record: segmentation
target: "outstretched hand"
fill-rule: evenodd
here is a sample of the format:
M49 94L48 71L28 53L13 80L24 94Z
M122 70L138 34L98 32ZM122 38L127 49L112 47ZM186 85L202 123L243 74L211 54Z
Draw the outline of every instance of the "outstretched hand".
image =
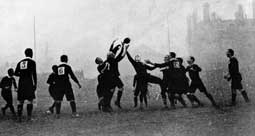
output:
M230 79L231 79L229 74L225 74L227 75L224 75L224 79L227 79L225 80L230 81Z
M127 49L131 46L130 45L126 45L126 50L129 50Z
M146 58L145 63L153 65L155 63L152 63L148 58L147 60Z
M114 40L113 40L112 44L114 44L118 39L118 38Z
M80 90L82 87L78 82L78 86Z

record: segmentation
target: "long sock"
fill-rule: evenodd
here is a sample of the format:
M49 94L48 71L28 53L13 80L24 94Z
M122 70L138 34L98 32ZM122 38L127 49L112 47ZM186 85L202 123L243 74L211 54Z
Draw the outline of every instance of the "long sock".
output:
M179 97L178 95L178 99L181 104L185 107L187 106L182 96L180 95Z
M236 103L236 93L232 93L232 105L235 105Z
M166 97L162 97L163 102L164 106L167 106L167 102Z
M56 105L54 101L52 105L50 108L53 109L55 106Z
M54 107L55 109L56 102L53 102L53 103L49 108L50 111L53 112L54 112Z
M23 104L19 104L17 108L18 112L18 117L21 117L22 116L23 108Z
M143 103L143 95L141 93L140 98L140 103Z
M187 97L192 105L194 102L192 95L188 94Z
M202 105L202 104L198 98L194 95L192 95L192 99L195 100L193 101L200 105Z
M13 105L10 105L9 107L11 112L12 112L13 115L16 115L16 113Z
M207 93L206 95L207 97L211 102L213 106L217 106L217 105L211 94Z
M56 110L56 114L59 115L60 114L61 106L61 102L57 102L55 105Z
M164 106L167 106L167 100L166 93L165 92L167 91L162 91L161 94L162 99Z
M116 102L120 103L122 95L122 91L118 91L117 95L117 99Z
M145 94L144 97L145 106L148 107L148 105L147 96Z
M241 92L241 93L243 97L246 102L249 102L249 99L247 94L245 90Z
M32 116L33 104L27 104L27 113L28 117L31 117Z
M135 96L134 99L134 107L137 107L137 103L138 99L137 101L137 96Z
M72 113L76 113L76 103L73 101L71 101L70 104L72 111Z
M175 108L175 101L174 103L175 98L174 94L169 94L168 96L171 106L171 107Z

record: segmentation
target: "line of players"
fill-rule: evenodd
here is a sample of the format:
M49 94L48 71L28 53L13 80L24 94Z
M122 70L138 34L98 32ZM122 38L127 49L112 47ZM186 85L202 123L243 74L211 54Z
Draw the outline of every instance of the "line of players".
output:
M22 122L23 105L27 99L28 103L26 107L27 109L27 120L30 121L32 120L33 102L36 97L37 81L36 63L33 59L33 50L29 48L25 50L25 54L26 58L21 60L17 65L15 71L11 67L8 71L8 75L3 78L0 84L1 89L2 87L2 93L1 91L2 96L6 102L6 106L1 109L4 116L7 108L10 108L14 118L18 120L18 122ZM60 115L61 103L65 95L66 98L68 102L69 100L72 111L72 117L80 117L76 110L75 98L71 83L69 80L69 76L77 84L80 89L81 86L72 69L70 65L68 65L68 56L63 54L60 58L61 64L59 65L54 65L52 68L53 72L50 75L47 81L49 85L49 92L54 101L53 105L49 108L49 112L53 113L55 107L56 111L56 116L58 119ZM18 104L17 107L17 116L13 105L12 88L13 84L17 95ZM19 77L18 87L14 78L14 77L15 76Z
M198 90L204 94L210 101L214 107L218 108L219 107L212 96L207 90L204 84L201 79L199 74L202 70L195 62L195 58L191 56L189 58L187 61L188 65L186 69L183 65L183 58L176 58L176 54L174 52L170 52L170 54L164 57L164 63L154 63L149 60L145 60L145 62L142 62L140 56L136 55L134 60L128 51L130 40L129 38L125 38L122 43L114 47L116 40L114 40L107 55L107 58L104 62L102 58L97 57L95 62L98 66L99 75L98 80L97 92L99 100L98 105L99 110L101 110L105 112L109 112L113 111L111 105L111 100L116 88L119 88L117 95L117 99L114 104L120 108L121 108L120 102L123 91L123 84L120 78L119 79L120 74L118 68L118 64L124 57L126 54L128 59L134 68L136 72L133 83L134 89L134 107L137 107L138 103L138 95L140 99L140 108L143 108L143 103L144 101L146 108L148 104L147 99L148 87L148 83L156 84L160 86L162 99L163 100L164 108L168 108L167 103L167 98L168 98L172 109L176 109L175 104L178 100L185 108L187 105L183 98L183 95L187 95L187 97L192 105L193 106L204 106L201 102L195 95L196 90ZM231 105L235 105L236 101L236 93L238 89L244 98L246 102L249 102L248 96L241 83L242 79L239 69L238 61L234 56L234 52L232 49L228 49L227 54L226 54L230 61L229 66L229 74L223 77L229 81L231 80L232 100ZM148 73L148 70L153 70L157 68L161 68L163 75L163 79L161 79ZM119 54L116 54L119 49L121 50ZM189 76L189 79L186 74L187 72Z
M134 60L128 51L130 40L129 38L125 38L122 43L114 47L116 40L112 43L106 61L98 57L95 61L98 66L99 73L97 91L99 101L98 105L99 109L105 112L112 112L111 100L117 86L118 89L117 99L114 104L120 108L122 107L120 103L123 91L124 84L122 82L120 78L120 73L118 69L118 63L127 55L128 59L133 66L136 72L134 79L134 85L135 89L134 94L134 106L137 108L138 94L140 98L141 108L143 108L143 101L147 107L147 100L146 96L148 89L147 90L148 83L158 84L161 89L161 95L165 109L167 106L167 96L173 109L175 107L175 103L177 99L182 105L186 107L186 104L182 97L185 93L194 107L196 102L199 106L203 105L194 94L198 88L211 102L213 106L218 107L211 94L208 93L199 75L201 69L198 65L194 64L195 58L191 56L188 60L188 67L186 68L182 65L183 61L181 58L176 58L176 54L172 52L164 58L164 63L153 63L148 60L142 63L140 56L136 55ZM11 67L8 71L8 75L3 78L0 83L1 93L2 97L6 101L6 105L1 109L4 116L7 108L10 108L13 115L20 123L22 119L24 101L28 100L27 109L27 120L31 120L33 107L33 102L35 98L35 92L37 88L37 80L36 63L33 59L33 50L29 48L25 50L26 58L21 60L17 65L15 72ZM49 108L48 113L53 113L56 108L56 117L59 118L62 100L63 100L64 95L70 103L73 117L80 117L76 110L75 98L71 84L69 80L69 76L81 89L81 86L70 65L68 65L68 56L63 54L60 58L61 64L52 66L53 71L50 75L47 81L49 85L49 92L54 101L51 107ZM228 67L230 73L223 77L231 82L232 98L232 105L236 105L236 95L238 89L240 91L246 102L249 102L248 96L241 83L242 77L239 71L238 61L234 56L234 51L228 48L227 55L230 61ZM161 79L148 73L148 70L153 70L157 68L162 68L163 75L163 79ZM17 93L18 104L17 109L17 116L13 105L12 86ZM19 77L18 87L14 78L14 77L15 76ZM185 76L187 71L191 81ZM122 51L117 55L119 49Z

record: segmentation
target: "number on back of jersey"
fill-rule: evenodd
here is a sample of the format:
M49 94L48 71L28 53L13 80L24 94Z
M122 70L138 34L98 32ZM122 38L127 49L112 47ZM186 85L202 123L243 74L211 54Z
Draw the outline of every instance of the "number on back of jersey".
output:
M174 68L180 68L180 62L179 61L175 61L174 64Z
M58 75L64 75L65 73L65 67L59 67L58 70Z
M28 65L27 67L28 63L28 61L22 61L20 64L20 69L23 70L27 69Z

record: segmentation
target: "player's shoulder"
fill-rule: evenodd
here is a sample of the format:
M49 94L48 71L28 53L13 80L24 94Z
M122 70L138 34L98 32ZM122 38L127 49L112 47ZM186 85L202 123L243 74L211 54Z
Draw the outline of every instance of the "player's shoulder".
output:
M235 57L231 57L230 61L234 62L238 62L238 59Z
M60 63L58 67L71 67L69 64L65 63L61 63L61 65Z
M65 63L63 63L59 65L58 68L64 67L64 69L68 71L71 70L72 70L72 68L69 64Z
M5 76L2 78L2 80L6 80L10 77L6 76Z
M35 64L36 62L31 58L25 58L23 59L18 63L20 63L26 61L30 63L31 63Z
M56 74L52 72L49 76L50 77L52 77L56 75Z

